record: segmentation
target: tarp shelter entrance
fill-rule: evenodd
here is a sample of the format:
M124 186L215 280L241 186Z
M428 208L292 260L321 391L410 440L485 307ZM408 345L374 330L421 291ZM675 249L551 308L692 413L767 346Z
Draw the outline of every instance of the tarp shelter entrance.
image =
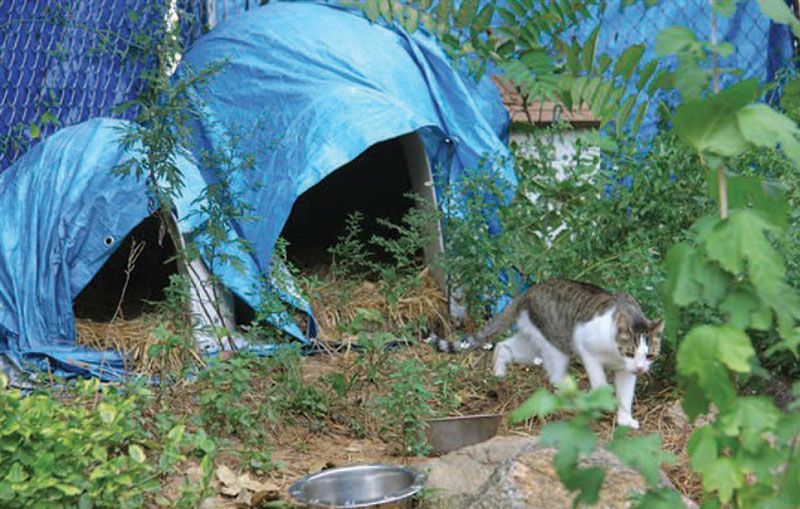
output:
M372 234L391 236L392 232L378 225L375 219L382 218L400 225L405 214L414 206L421 205L427 209L436 210L437 205L430 165L421 139L415 132L375 144L360 154L357 158L336 170L302 194L294 203L281 235L288 243L287 251L290 260L302 268L313 271L326 267L331 261L329 251L343 232L347 217L354 212L361 212L364 217L363 225L365 230L362 240L367 242ZM443 249L441 227L436 221L433 241L424 247L425 262L432 262Z
M401 139L408 168L422 168L426 159L439 187L490 164L512 185L515 179L505 139L509 120L497 91L487 78L479 84L455 69L434 40L420 30L410 35L398 27L385 28L348 11L320 4L273 3L221 24L199 39L183 57L175 79L220 61L223 65L206 86L196 90L204 113L194 122L190 149L195 155L194 161L180 160L187 186L178 204L179 227L185 235L194 235L204 219L196 214L203 186L218 180L215 168L203 167L201 155L230 145L230 132L244 133L239 148L254 158L252 170L234 175L231 190L252 206L255 221L232 222L231 229L254 248L242 256L242 267L215 265L215 272L226 288L249 305L257 308L263 283L276 267L270 266L271 253L297 198L370 148L388 140ZM0 174L0 215L3 219L0 247L0 356L11 362L32 361L44 368L112 378L123 371L120 357L76 347L73 301L98 272L128 233L155 211L144 183L111 175L111 169L129 156L117 144L122 121L95 119L63 129L44 140ZM292 320L271 315L268 320L302 342L309 340ZM307 303L291 291L278 293L282 301L302 312L310 312ZM408 172L412 190L422 172ZM442 190L426 187L430 199Z
M169 284L170 275L177 273L178 269L175 259L176 250L168 236L163 235L160 219L157 214L153 214L142 221L120 242L119 246L90 281L73 300L74 317L101 322L112 321L119 307L119 317L130 319L139 317L149 308L148 303L165 299L164 290ZM131 260L131 254L135 246L141 246L141 252L135 260ZM125 272L131 268L131 278L126 278Z

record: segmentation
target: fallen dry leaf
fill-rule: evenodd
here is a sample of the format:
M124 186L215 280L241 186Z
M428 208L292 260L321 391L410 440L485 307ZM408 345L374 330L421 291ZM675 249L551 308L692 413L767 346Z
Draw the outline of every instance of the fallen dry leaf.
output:
M270 480L263 482L251 478L249 473L245 473L243 476L239 477L238 481L241 486L246 489L254 492L273 491L277 491L281 488L277 484Z
M219 481L226 485L233 485L239 483L236 474L228 467L224 465L219 465L216 471L216 475Z

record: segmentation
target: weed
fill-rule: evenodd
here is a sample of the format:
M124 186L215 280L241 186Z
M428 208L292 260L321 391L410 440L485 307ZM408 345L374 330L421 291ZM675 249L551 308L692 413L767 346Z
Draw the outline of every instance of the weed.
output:
M197 382L202 388L197 398L200 420L211 432L228 434L247 439L259 440L265 435L264 418L267 413L260 398L254 398L252 394L252 372L259 363L259 359L249 354L241 353L226 360L215 358L210 360L207 368L198 373Z
M390 386L387 394L374 399L375 410L382 420L381 432L387 432L398 437L404 454L419 455L425 455L430 451L430 447L425 437L423 419L434 414L429 404L434 395L428 388L424 376L428 371L425 365L419 360L414 358L397 361L393 371L387 378L387 382Z

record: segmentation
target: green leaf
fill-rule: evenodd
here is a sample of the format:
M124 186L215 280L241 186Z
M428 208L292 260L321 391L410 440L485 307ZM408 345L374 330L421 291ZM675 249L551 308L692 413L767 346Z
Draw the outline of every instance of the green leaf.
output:
M783 186L765 180L759 177L753 176L727 175L728 204L731 209L752 207L762 212L764 218L780 229L785 229L788 225L789 206ZM710 195L719 201L718 182L717 176L711 173L708 179Z
M751 451L757 451L764 443L764 434L775 432L782 418L783 414L768 397L740 397L737 402L735 411L720 416L719 420L722 428L727 436L741 436L742 446Z
M545 389L541 389L537 391L510 414L509 421L513 424L523 422L534 416L541 418L546 416L560 409L561 406L560 399Z
M597 59L597 71L596 69L598 75L602 75L608 68L612 62L611 57L606 53L602 53Z
M717 327L718 357L729 369L741 373L749 373L751 370L750 360L755 357L755 351L748 336L740 330L734 327L728 325Z
M541 444L544 446L551 446L556 448L567 457L577 459L580 454L589 454L594 451L596 444L596 438L592 430L584 426L578 418L572 421L566 422L562 421L551 423L544 426L541 431ZM567 466L566 461L562 466Z
M637 67L645 51L645 44L634 44L636 45L629 46L618 58L614 67L613 72L613 76L621 76L626 81L630 79Z
M22 465L18 462L14 462L3 479L3 481L7 482L11 484L17 484L25 482L29 477Z
M728 42L724 42L716 46L716 51L719 56L723 58L730 56L734 52L735 48L732 44Z
M458 10L455 21L457 27L462 28L467 27L475 16L477 12L478 4L478 0L462 0L460 7Z
M576 507L582 504L591 505L596 504L599 498L599 492L605 476L605 472L602 468L596 467L589 467L587 468L575 468L568 477L569 481L565 481L565 486L572 490L578 489L579 493L572 504Z
M63 493L68 496L75 496L81 493L82 490L80 488L70 485L60 483L55 485L54 487Z
M724 269L737 275L743 272L745 259L749 269L749 278L761 298L771 304L775 302L781 289L785 270L783 261L766 236L765 232L781 232L773 224L766 220L760 212L750 209L739 209L733 211L728 219L719 223L708 235L705 241L705 245L709 258L718 261Z
M598 36L599 36L600 26L598 25L592 32L584 45L583 50L582 58L583 70L590 72L595 58L596 47Z
M622 137L623 130L629 119L630 115L638 97L638 94L633 94L626 99L617 115L616 122L616 131L617 137Z
M686 243L677 243L669 250L666 257L667 280L666 285L667 294L670 301L682 307L687 306L697 301L700 297L701 288L694 276L697 263L697 254L693 247Z
M79 499L78 508L81 509L94 509L94 502L91 495L87 493L83 493Z
M617 409L617 403L613 387L608 385L591 390L590 392L579 392L576 396L574 404L575 409L581 412L591 412L595 411L604 412L609 412Z
M32 140L38 139L41 133L41 129L39 125L37 123L31 122L29 125L29 135Z
M407 5L405 8L404 27L408 33L412 33L418 29L419 23L419 11Z
M693 31L683 26L672 26L664 29L659 32L656 37L656 55L661 56L678 53L691 45L696 43L696 38Z
M788 24L796 37L800 37L800 22L796 18L790 7L785 4L782 0L759 0L762 12L774 21L780 24Z
M675 87L680 91L682 98L685 102L700 100L702 93L708 86L710 79L710 73L693 60L686 60L681 63L679 71L675 74L674 81Z
M586 419L580 418L575 418L571 421L550 423L541 429L541 444L545 446L555 446L558 450L552 462L560 478L568 490L580 490L575 503L581 502L591 504L597 501L599 490L604 477L604 471L599 468L579 468L578 463L579 454L590 454L596 447L596 438L593 432L588 428Z
M685 505L681 496L678 492L672 489L663 488L658 490L649 490L640 497L633 499L635 509L685 509Z
M115 419L117 415L117 410L112 406L104 402L101 402L98 407L101 420L105 424L111 424Z
M479 13L475 22L475 26L478 31L483 31L490 27L491 22L494 12L494 4L487 4Z
M725 504L731 501L735 490L741 488L744 484L744 477L738 466L734 460L730 458L720 458L711 464L703 478L703 484L705 489L709 491L717 491L721 502Z
M715 304L721 300L725 295L732 278L730 274L724 271L717 263L711 262L699 262L695 267L694 277L702 288L704 297L711 303Z
M719 449L714 429L707 424L694 430L691 435L687 443L687 450L689 454L692 467L699 472L705 472L707 468L715 462L719 455Z
M673 72L662 70L660 70L648 87L647 92L651 96L658 90L666 90L674 87L675 76Z
M390 1L391 0L377 0L380 14L387 23L391 23L393 19L392 11L392 7Z
M379 0L366 0L365 13L367 17L371 22L375 22L380 17L380 13Z
M736 113L755 98L758 90L758 83L754 80L746 80L738 83L726 89L719 94L708 99L687 101L678 108L673 118L674 129L681 139L693 147L701 154L707 152L725 157L735 156L745 151L750 145L740 132Z
M752 144L773 149L779 143L784 153L800 167L800 142L797 137L800 133L794 121L764 104L759 103L746 106L737 112L738 125L743 137Z
M721 15L726 17L730 17L735 13L736 9L736 0L717 0L712 4L715 11Z
M128 453L132 460L138 463L143 463L146 459L145 453L139 445L133 444L129 446Z
M649 100L642 102L638 109L631 126L631 133L635 135L639 130L643 120L646 112L650 104Z
M780 99L781 107L782 109L791 113L796 117L800 112L800 79L794 78L787 82L784 86L782 95Z
M637 83L637 89L643 89L648 80L651 78L657 67L659 62L656 58L647 63L639 74L639 79Z
M681 403L682 407L688 418L692 421L709 410L711 401L706 396L702 388L698 385L698 381L696 377L690 377L683 382L685 394Z
M735 346L740 344L739 338L735 338L736 332L742 332L729 326L722 326L700 325L691 329L679 346L677 357L677 370L680 375L689 379L690 383L696 383L697 387L702 390L705 398L714 402L721 409L728 408L736 398L736 394L728 373L722 363L720 350L728 346L724 342L731 337L735 337L731 341ZM730 356L726 356L726 360L730 361L738 366L737 362L744 362L738 359L731 361Z
M727 295L720 305L720 310L728 315L728 321L734 326L741 329L749 328L751 321L751 314L761 309L761 302L755 295L748 291L737 289Z
M662 450L661 436L654 434L642 436L628 436L629 431L619 427L614 439L608 447L622 462L640 472L645 479L649 487L654 488L660 484L660 464L665 463L674 463L675 456Z

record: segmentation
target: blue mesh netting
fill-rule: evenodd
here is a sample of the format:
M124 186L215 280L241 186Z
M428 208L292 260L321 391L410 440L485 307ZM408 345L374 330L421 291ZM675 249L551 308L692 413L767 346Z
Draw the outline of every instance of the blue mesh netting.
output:
M141 74L154 66L155 60L147 47L163 33L170 0L81 0L66 2L59 0L2 0L0 4L0 110L0 171L4 170L34 142L53 133L58 129L93 117L112 116L131 119L135 114L134 108L117 114L112 111L115 106L133 98L142 90ZM205 0L178 0L177 7L180 12L181 34L187 44L200 33L205 15Z
M662 2L648 9L639 5L620 9L622 0L611 0L603 16L597 44L597 54L606 53L614 60L630 45L643 43L647 46L641 62L648 61L655 57L655 43L657 34L665 28L675 25L685 26L694 31L700 40L709 40L711 35L711 19L708 0L690 0L679 2ZM762 14L757 0L745 0L738 3L734 14L730 17L717 16L717 40L729 42L735 47L733 54L719 61L721 68L735 69L739 73L735 79L754 78L764 81L773 80L780 69L788 65L792 58L794 45L791 33L786 26L776 24ZM647 139L656 132L657 113L655 105L659 100L674 106L679 98L676 91L660 94L653 100L641 128L640 139ZM579 28L576 35L580 39L585 40L594 28L594 23ZM672 57L664 60L662 68L675 69L676 59ZM734 77L727 73L722 80L723 87ZM629 86L629 92L635 92L635 79Z

